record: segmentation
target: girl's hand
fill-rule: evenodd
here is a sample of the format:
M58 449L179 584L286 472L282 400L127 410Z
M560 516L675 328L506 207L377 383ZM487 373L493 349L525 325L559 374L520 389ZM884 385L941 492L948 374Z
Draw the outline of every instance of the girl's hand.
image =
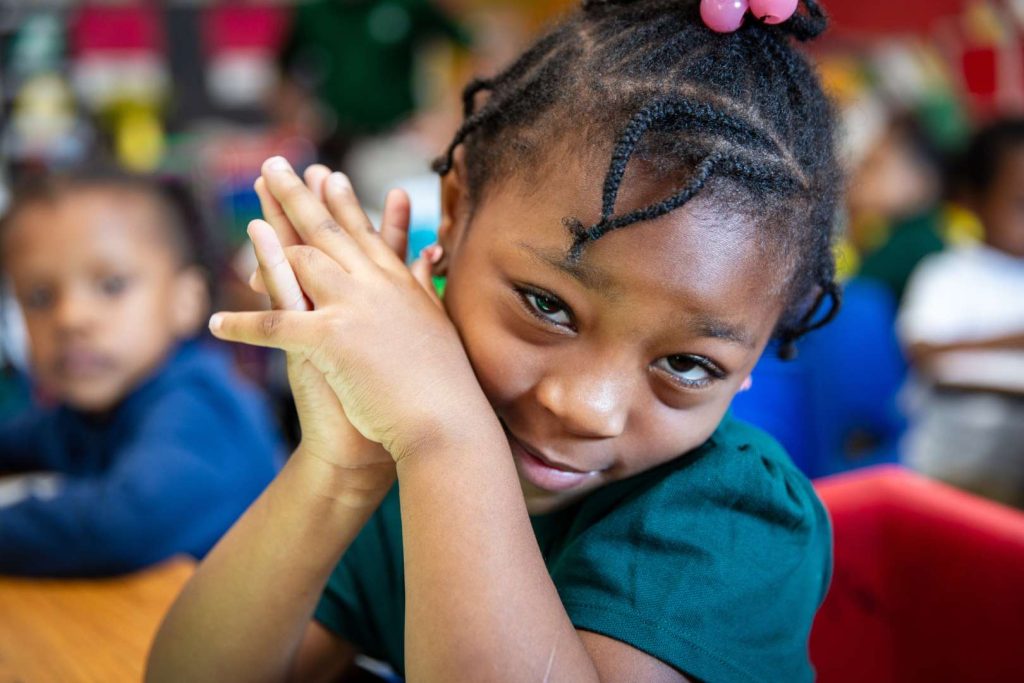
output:
M211 329L220 338L283 349L309 362L325 378L353 426L367 439L382 444L396 461L427 441L449 442L469 435L474 426L465 413L466 406L487 406L458 336L433 292L430 281L430 262L440 256L436 249L427 251L408 269L367 220L345 176L332 173L323 185L329 211L282 160L271 160L264 168L264 185L280 206L302 244L286 247L283 252L299 287L312 304L314 311L289 310L249 313L220 313L211 320ZM326 403L321 394L314 400Z
M345 469L346 479L351 480L356 471L366 478L359 485L370 489L390 486L394 476L393 462L387 452L378 444L368 441L351 426L338 400L320 372L299 354L287 353L287 372L301 427L303 452ZM261 176L255 187L266 221L257 220L250 223L248 230L257 257L258 267L249 280L253 290L269 295L273 310L309 311L310 305L285 257L281 240L297 244L298 236L280 205L269 192ZM382 228L396 254L403 258L406 249L409 220L409 202L403 192L389 194L385 209ZM306 170L305 177L310 190L322 201L323 180L331 173L325 166L313 165Z

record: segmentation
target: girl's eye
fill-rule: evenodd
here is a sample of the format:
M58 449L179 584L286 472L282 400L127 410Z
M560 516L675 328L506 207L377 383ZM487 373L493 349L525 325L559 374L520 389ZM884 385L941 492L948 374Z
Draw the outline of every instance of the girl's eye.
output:
M703 388L709 385L714 381L725 377L725 373L713 363L704 357L684 354L665 357L656 362L656 366L671 375L675 381L689 388Z
M530 290L520 289L519 293L531 313L542 320L559 326L572 327L572 320L569 310L560 300L553 296Z
M104 295L111 296L116 296L124 292L128 285L128 278L121 276L111 276L103 278L100 282L100 288Z
M24 307L31 310L44 310L52 306L55 297L53 290L47 287L36 287L29 290L24 299Z

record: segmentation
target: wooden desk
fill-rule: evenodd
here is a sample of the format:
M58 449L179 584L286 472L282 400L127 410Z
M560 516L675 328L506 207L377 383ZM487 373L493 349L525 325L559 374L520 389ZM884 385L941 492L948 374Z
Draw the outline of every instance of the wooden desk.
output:
M195 563L189 559L177 559L139 573L108 579L84 580L43 580L0 577L0 683L137 683L141 681L148 649L164 614L194 570Z

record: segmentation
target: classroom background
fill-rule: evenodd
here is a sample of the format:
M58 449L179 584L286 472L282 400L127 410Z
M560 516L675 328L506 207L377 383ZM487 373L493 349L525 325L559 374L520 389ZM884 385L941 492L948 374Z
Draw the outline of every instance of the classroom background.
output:
M984 242L984 225L957 196L956 161L976 129L996 120L1024 116L1024 0L825 0L833 28L809 48L840 116L848 192L836 257L844 284L844 306L836 320L800 344L797 358L784 362L768 352L753 374L753 387L736 398L732 411L774 435L816 484L833 517L836 537L836 578L812 637L812 653L822 681L1024 680L1024 655L1018 643L1024 618L1024 476L999 491L922 468L912 454L915 433L927 422L926 371L910 362L899 318L915 268L931 256ZM209 240L221 310L247 310L266 305L246 284L255 262L245 236L246 224L260 213L253 186L263 159L279 153L299 169L318 161L348 173L373 218L389 188L402 186L412 196L411 256L432 242L438 218L438 179L428 167L461 122L460 88L473 74L495 72L573 1L565 0L101 0L0 1L0 217L20 176L101 162L177 180L190 189ZM0 310L0 415L11 416L31 400L23 332L14 301L5 293ZM281 356L263 349L231 347L236 367L271 396L282 428L292 444L299 438ZM981 389L1024 411L1024 348ZM1019 441L1014 454L1017 473L1024 471L1024 451Z

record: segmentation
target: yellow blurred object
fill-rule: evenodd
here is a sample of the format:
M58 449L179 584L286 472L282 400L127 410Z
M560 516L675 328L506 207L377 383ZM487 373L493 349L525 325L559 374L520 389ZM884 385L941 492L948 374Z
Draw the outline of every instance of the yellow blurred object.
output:
M162 123L155 108L135 103L121 103L113 108L111 115L116 157L125 168L139 172L153 171L162 160L166 150L165 136Z
M14 133L27 153L35 153L51 146L64 137L70 135L75 125L75 116L73 96L65 81L56 73L44 73L26 81L16 95L11 114L11 120Z
M976 214L960 204L950 203L943 208L943 237L948 244L956 246L976 243L984 240L984 226Z
M857 273L860 267L861 258L857 250L850 241L844 238L836 244L834 252L836 265L836 279L840 282L846 281Z
M1010 35L1010 30L999 10L994 3L988 0L976 0L967 5L964 16L964 25L970 40L978 45L998 46L1006 42Z
M525 18L531 29L535 30L539 29L558 17L579 6L579 0L469 0L462 3L465 7L474 9L499 7L504 8L512 8Z
M881 215L867 212L862 212L861 214L851 217L851 222L848 231L848 239L852 248L856 249L860 253L867 253L878 248L888 240L891 230L891 223Z
M823 59L818 65L818 72L825 90L837 105L841 107L857 101L868 87L868 83L865 77L864 71L859 60L851 56L830 56Z

